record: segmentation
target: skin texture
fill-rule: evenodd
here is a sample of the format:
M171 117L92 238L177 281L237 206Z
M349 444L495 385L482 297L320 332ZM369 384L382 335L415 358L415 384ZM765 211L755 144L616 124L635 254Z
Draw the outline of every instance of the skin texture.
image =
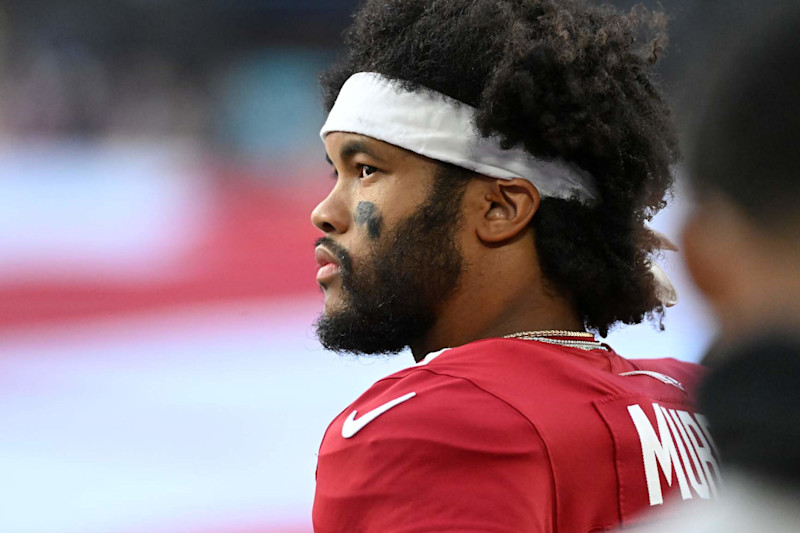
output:
M380 239L373 239L368 251L354 264L349 252L330 236L319 239L318 244L335 254L341 260L337 274L341 276L342 305L333 313L325 313L317 322L317 334L323 345L332 350L359 353L392 353L405 348L411 340L423 337L435 322L438 305L458 284L463 267L462 257L455 241L455 234L460 225L461 196L466 183L464 179L449 179L465 173L449 169L443 174L441 165L435 165L432 170L435 174L435 181L426 201L404 217ZM324 288L331 277L323 274L320 281Z
M367 256L373 245L365 224L358 225L355 220L359 203L368 202L380 210L384 226L394 227L424 201L434 180L435 164L407 151L396 151L388 144L375 141L364 136L350 134L332 133L326 138L326 150L338 177L335 186L328 196L318 204L312 213L312 223L346 250L355 259ZM325 312L342 305L341 279L337 278L325 288ZM369 170L365 165L386 170L364 177ZM415 179L401 179L407 175Z
M426 273L414 272L405 280L410 289L394 288L404 302L412 293L435 294L435 299L414 303L412 309L429 318L429 323L422 323L402 344L409 344L416 359L441 348L460 345L483 338L500 336L524 330L564 329L581 330L582 322L573 303L563 295L548 288L540 270L531 222L540 204L538 190L525 179L501 180L477 176L465 182L453 230L453 245L459 257L459 270L448 276L450 284L438 277L439 267ZM398 235L393 233L410 219L419 224L413 217L430 196L440 164L397 147L360 135L335 132L326 137L326 151L338 174L337 182L330 194L312 212L312 222L326 234L322 247L341 249L351 259L353 272L358 272L374 292L380 290L380 278L370 279L376 253L387 241L391 250ZM325 308L321 321L344 315L355 306L349 294L345 275L341 272L324 285ZM355 221L361 202L371 202L382 215L385 230L379 239L371 239L367 224L359 225ZM449 254L436 252L448 244L427 251L426 260L409 263L408 268L438 261ZM449 229L433 227L428 235L431 240ZM394 351L403 347L391 346L387 351L372 348L371 352Z
M383 224L382 215L374 203L365 201L361 201L356 207L354 218L355 225L366 226L369 237L374 240L380 237Z

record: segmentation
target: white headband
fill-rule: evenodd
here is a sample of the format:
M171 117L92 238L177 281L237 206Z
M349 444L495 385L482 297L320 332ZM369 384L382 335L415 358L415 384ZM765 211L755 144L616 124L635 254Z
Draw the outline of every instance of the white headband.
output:
M503 179L525 178L536 186L541 196L568 199L574 198L584 203L590 203L597 198L596 188L590 173L560 159L546 160L536 158L521 148L504 150L495 138L480 136L475 125L475 108L431 90L412 92L403 89L400 83L377 73L362 72L353 75L344 84L320 134L323 141L328 133L335 131L362 134L406 149L421 155L468 169L487 176Z

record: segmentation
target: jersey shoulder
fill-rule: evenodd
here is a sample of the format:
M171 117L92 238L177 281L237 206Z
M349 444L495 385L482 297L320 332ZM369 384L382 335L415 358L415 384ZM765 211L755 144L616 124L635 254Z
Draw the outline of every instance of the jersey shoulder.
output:
M438 373L424 366L415 366L378 381L357 399L335 419L329 432L341 433L347 438L355 438L355 433L362 433L362 438L396 438L401 436L418 440L443 440L452 437L454 446L472 446L504 433L508 438L509 432L520 433L531 433L530 423L511 405L463 377ZM467 438L470 430L485 435L481 438Z
M552 478L546 451L530 423L506 403L462 378L437 374L424 367L415 367L377 382L333 421L325 435L319 453L314 514L315 531L379 531L383 532L464 531L508 532L549 530Z
M691 397L694 397L698 386L707 373L707 369L703 366L698 364L679 360L674 358L660 358L656 359L633 359L629 361L640 371L656 372L663 375L668 376L676 380L682 384Z

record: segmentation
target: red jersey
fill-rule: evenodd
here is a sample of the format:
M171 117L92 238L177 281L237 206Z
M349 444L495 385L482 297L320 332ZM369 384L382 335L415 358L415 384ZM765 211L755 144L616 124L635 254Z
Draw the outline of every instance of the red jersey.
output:
M701 373L700 366L671 359L628 360L609 350L586 350L518 339L486 339L430 355L421 363L380 380L332 421L325 434L319 454L313 518L315 533L354 532L390 533L475 531L588 533L635 522L639 511L661 504L671 491L686 499L714 497L718 472L716 453L703 417L693 410L690 396Z

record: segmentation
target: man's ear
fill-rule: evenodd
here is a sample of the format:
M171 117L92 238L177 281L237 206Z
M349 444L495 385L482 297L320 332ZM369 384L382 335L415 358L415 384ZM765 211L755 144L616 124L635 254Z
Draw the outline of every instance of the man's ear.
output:
M520 178L509 180L488 178L475 181L479 189L479 217L476 228L477 234L481 241L488 243L499 243L515 237L527 227L540 205L540 196L536 187L527 180Z

